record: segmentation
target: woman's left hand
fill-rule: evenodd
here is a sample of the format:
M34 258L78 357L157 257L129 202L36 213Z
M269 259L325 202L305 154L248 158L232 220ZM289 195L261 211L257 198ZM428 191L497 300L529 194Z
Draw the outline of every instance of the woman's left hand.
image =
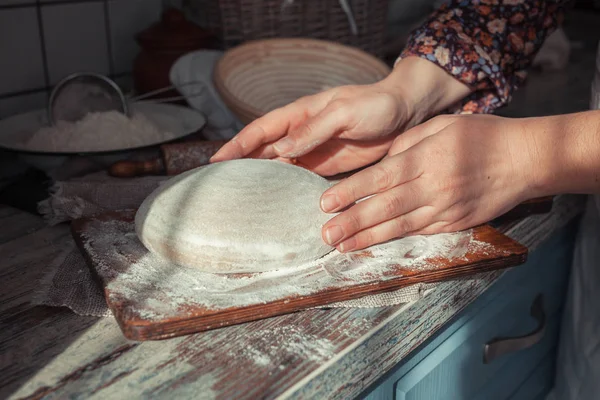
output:
M328 189L321 198L321 207L326 212L342 212L327 222L323 228L323 237L326 242L343 252L358 250L399 237L418 234L430 234L463 230L486 222L506 212L525 199L534 197L535 169L535 156L529 149L527 129L528 119L511 119L485 115L454 115L436 117L402 134L395 140L386 157L377 164L359 172Z

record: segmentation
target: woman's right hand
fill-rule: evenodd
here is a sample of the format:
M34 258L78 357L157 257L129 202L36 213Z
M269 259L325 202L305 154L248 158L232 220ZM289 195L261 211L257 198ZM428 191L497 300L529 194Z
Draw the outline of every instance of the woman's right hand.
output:
M212 157L211 163L245 157L275 159L295 163L324 176L329 176L358 169L378 161L386 154L396 136L468 94L470 89L449 75L443 70L429 61L414 57L409 57L398 62L391 74L380 82L368 85L338 87L313 95L304 97L288 105L270 112L250 123Z

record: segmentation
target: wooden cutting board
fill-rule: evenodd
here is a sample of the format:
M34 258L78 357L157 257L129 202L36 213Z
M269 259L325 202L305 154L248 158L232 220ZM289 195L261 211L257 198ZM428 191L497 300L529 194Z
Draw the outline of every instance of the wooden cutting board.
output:
M126 337L133 340L150 340L163 339L265 318L393 290L418 283L433 282L463 277L478 273L511 267L524 263L527 257L527 248L486 224L466 232L422 237L407 238L346 255L334 251L314 264L291 272L277 271L255 274L218 275L179 266L149 253L137 238L133 224L134 211L102 214L72 222L72 233L93 274L103 288L107 302Z

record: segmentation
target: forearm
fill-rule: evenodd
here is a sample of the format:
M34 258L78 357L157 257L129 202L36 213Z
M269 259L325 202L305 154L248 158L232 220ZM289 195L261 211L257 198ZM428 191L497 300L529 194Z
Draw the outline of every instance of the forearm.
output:
M600 110L579 113L539 118L532 118L524 120L525 153L523 157L529 157L532 181L530 197L535 197L568 193L575 193L588 194L600 193Z
M472 93L472 89L438 66L431 62L418 57L408 57L398 61L390 75L380 83L397 95L399 100L405 103L409 114L407 124L403 129L408 129L420 123L456 103Z

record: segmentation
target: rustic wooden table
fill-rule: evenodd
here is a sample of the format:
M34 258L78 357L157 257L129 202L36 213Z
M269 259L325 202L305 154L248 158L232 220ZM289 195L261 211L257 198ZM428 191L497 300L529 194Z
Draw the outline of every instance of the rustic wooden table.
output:
M312 310L164 341L139 343L126 340L112 317L102 318L79 316L67 309L35 306L30 303L40 277L60 249L53 244L70 234L67 226L47 227L40 218L5 206L0 206L0 398L137 398L201 398L246 399L282 397L289 398L350 398L356 396L419 346L494 283L502 273L488 273L470 279L443 283L420 300L408 305L373 309L346 309ZM584 198L577 196L563 196L556 199L553 211L549 214L530 217L501 227L504 232L531 248L537 246L557 229L576 217L583 210Z

